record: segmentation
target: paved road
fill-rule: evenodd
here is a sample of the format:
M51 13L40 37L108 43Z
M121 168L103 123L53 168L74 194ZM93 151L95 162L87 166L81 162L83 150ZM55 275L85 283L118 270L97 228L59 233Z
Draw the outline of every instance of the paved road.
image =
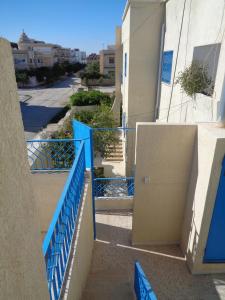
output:
M53 117L59 113L68 102L69 96L75 92L80 82L78 78L69 78L65 80L57 83L52 86L53 87L47 88L23 89L19 89L19 94L21 107L21 111L22 115L26 139L33 139L37 133L43 129L50 121Z

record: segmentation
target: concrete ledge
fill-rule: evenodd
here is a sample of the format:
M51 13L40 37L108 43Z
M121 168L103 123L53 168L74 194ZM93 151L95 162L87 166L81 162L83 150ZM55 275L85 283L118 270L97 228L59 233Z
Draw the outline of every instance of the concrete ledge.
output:
M118 198L114 197L101 197L95 198L95 208L97 211L112 210L132 210L133 208L133 196L131 197Z
M94 242L93 215L92 200L92 196L91 181L87 179L86 180L84 192L81 209L80 210L79 221L77 227L74 241L71 249L72 253L70 260L63 291L60 299L69 300L77 300L81 299L82 293L84 289L91 265L92 253Z

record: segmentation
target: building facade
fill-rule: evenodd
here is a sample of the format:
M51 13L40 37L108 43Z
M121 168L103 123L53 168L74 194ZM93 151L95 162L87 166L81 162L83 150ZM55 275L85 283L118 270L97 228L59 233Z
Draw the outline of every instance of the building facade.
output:
M84 51L79 50L81 49L76 48L75 49L71 49L70 54L70 62L73 63L77 63L86 64L87 62L86 56L86 52Z
M13 46L13 50L14 64L16 69L27 69L43 67L52 67L56 63L60 64L65 62L69 62L71 59L71 50L68 48L64 48L59 45L47 43L43 41L39 41L28 37L24 31L20 37L18 43L18 47Z
M113 45L109 46L108 47L108 48L100 51L100 73L106 75L111 76L109 77L115 78L115 46Z
M158 65L160 54L160 35L164 11L164 4L159 1L128 1L123 15L122 34L123 60L123 66L122 83L121 87L123 100L123 126L131 128L135 128L138 121L154 121L154 109L157 92L158 69ZM131 132L127 132L125 149L127 162L126 165L127 174L131 175L134 171L135 143L135 130Z
M95 53L90 53L92 54L88 55L87 60L87 64L89 64L95 62L99 63L99 55Z
M203 0L193 1L188 0L184 1L170 0L166 5L165 10L164 27L165 29L161 68L162 72L161 77L161 85L159 99L156 108L158 112L156 116L160 121L167 122L214 122L221 119L221 110L225 106L224 99L225 80L224 79L225 73L224 69L225 59L225 55L224 51L225 47L224 34L225 27L224 8L224 1L218 0L216 6L212 0L204 1ZM205 68L208 76L211 80L210 87L210 92L203 91L196 94L194 99L186 94L176 82L179 74L189 67L193 62L197 62ZM177 15L176 26L174 20L174 12Z
M216 122L224 119L225 103L224 63L225 57L224 50L225 44L224 40L225 20L223 15L224 9L224 2L220 0L214 6L212 0L207 1L199 0L194 2L190 0L148 1L131 0L127 2L123 17L122 32L123 58L123 72L121 89L123 97L123 115L124 125L135 128L137 122L155 121L180 123L185 122ZM206 72L211 81L210 94L203 91L195 95L194 99L186 94L177 82L179 75L194 62L198 62ZM131 173L134 162L134 145L135 137L130 134L131 138L127 137L126 141L127 165L127 172ZM174 22L174 13L178 18ZM204 10L204 16L201 15Z

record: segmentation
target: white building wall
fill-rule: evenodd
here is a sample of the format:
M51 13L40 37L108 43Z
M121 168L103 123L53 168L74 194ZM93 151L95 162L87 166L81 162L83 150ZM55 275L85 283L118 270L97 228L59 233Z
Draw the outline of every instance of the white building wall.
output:
M166 29L164 51L174 50L173 59L171 84L161 83L161 98L159 118L160 121L177 122L195 122L216 121L220 116L221 97L221 93L224 85L225 45L224 37L225 23L224 8L224 0L199 0L195 1L191 0L170 0L166 5ZM221 47L214 92L212 97L198 94L196 98L196 103L182 91L178 84L174 85L178 74L192 63L194 47L221 43ZM209 52L201 59L208 65L210 56L213 54ZM183 17L183 27L182 24L182 15ZM179 42L179 35L180 37L180 45Z

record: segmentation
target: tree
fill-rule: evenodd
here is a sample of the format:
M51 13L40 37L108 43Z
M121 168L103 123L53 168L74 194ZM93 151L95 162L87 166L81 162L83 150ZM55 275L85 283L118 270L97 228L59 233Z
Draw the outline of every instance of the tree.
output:
M89 63L86 67L85 71L87 72L85 73L100 73L100 66L99 62L91 62L93 63Z
M28 83L29 82L29 78L27 72L25 71L16 71L16 80L18 83L22 83L23 85Z

